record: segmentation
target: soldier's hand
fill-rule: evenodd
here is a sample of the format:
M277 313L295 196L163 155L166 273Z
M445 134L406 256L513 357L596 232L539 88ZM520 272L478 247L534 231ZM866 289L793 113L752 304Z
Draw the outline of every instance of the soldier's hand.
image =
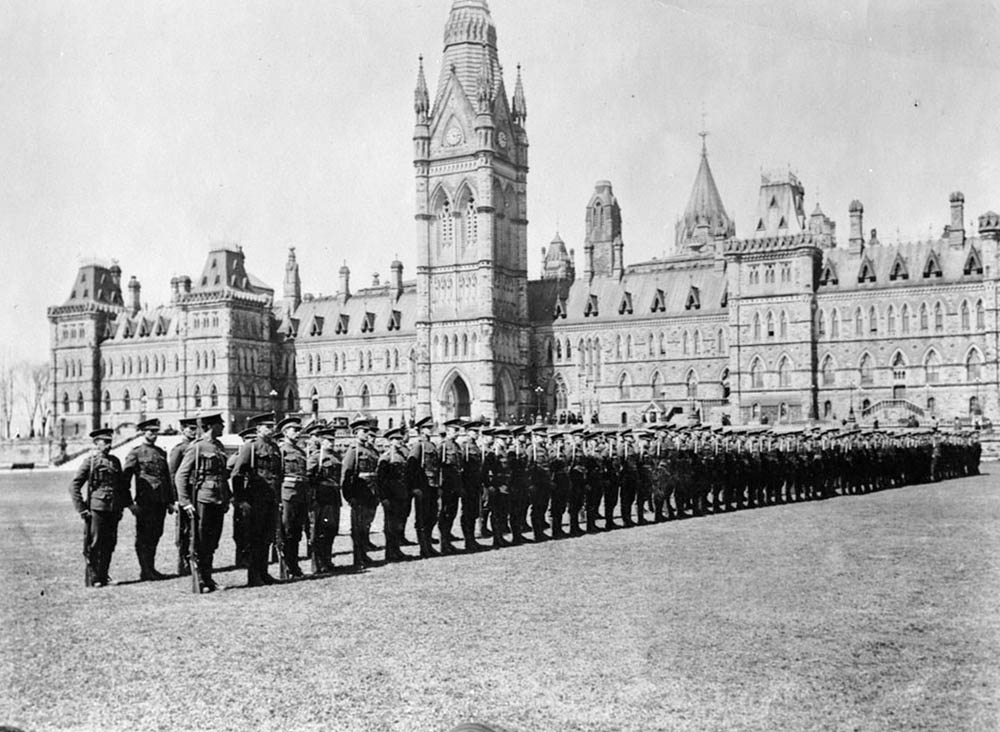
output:
M166 509L169 514L171 514L175 513L176 507L175 509L175 504L171 503L170 503L168 504L167 505L167 509Z
M80 511L80 516L83 521L89 521L91 517L91 513L89 510L85 510L81 512Z
M182 507L185 512L190 516L193 517L195 513L195 508L193 504L189 504Z

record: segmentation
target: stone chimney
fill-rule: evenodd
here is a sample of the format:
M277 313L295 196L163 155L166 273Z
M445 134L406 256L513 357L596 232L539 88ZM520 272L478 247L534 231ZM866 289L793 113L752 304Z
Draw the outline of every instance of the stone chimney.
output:
M180 281L178 277L172 277L170 281L171 293L171 297L170 302L175 303L178 301L180 293Z
M339 270L339 278L340 284L339 295L342 301L345 301L351 297L350 288L350 269L345 262Z
M140 299L141 288L140 284L136 277L132 276L129 281L128 285L129 299L129 308L131 315L135 315L141 308L141 297Z
M584 248L584 277L589 282L593 279L594 271L594 244L585 241Z
M180 277L179 280L181 287L181 294L190 294L192 286L192 281L190 277L185 275Z
M852 254L860 254L864 248L863 227L863 215L864 209L862 203L857 200L853 200L849 205L850 228L849 249Z
M397 299L400 297L403 291L403 265L396 257L390 265L391 286L394 294Z
M948 228L948 238L950 246L954 248L960 248L964 246L965 242L964 217L964 196L962 192L956 191L950 194L951 222Z
M372 274L372 288L376 288L380 286L380 275L377 271Z

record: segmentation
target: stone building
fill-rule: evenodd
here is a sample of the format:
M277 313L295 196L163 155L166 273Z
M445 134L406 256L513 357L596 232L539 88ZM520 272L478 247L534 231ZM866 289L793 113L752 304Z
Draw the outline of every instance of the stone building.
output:
M627 265L625 217L609 181L599 181L585 207L585 240L570 249L558 235L542 253L540 280L528 279L526 98L519 68L509 94L498 55L496 31L485 0L454 0L445 28L443 57L436 87L430 89L420 60L414 99L416 278L404 281L402 263L392 261L388 277L354 289L346 262L335 295L317 298L304 293L294 249L289 252L281 296L249 273L240 246L212 247L199 278L173 278L171 303L150 309L140 305L140 284L132 277L123 292L119 265L81 267L65 304L50 308L54 405L58 428L73 434L156 415L168 424L199 411L221 409L234 430L252 413L270 409L332 417L368 412L384 427L419 417L469 415L508 420L569 413L604 422L695 420L746 422L956 420L975 422L998 415L997 245L1000 217L991 212L979 217L978 237L964 229L964 197L953 192L944 233L934 241L888 244L864 229L862 203L850 204L848 240L838 241L836 224L817 206L807 215L804 185L791 173L762 176L758 206L748 235L739 238L714 178L704 140L690 198L676 225L671 255Z

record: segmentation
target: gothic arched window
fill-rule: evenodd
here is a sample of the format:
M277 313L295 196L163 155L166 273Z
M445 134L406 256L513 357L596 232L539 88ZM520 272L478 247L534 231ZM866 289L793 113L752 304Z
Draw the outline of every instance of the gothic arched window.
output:
M967 332L970 328L970 311L968 301L963 300L961 304L960 316L961 320L961 329Z
M389 407L397 407L397 391L395 385L392 383L390 383L387 390L387 398Z
M966 380L970 382L976 382L980 380L982 375L982 364L983 360L978 350L973 348L969 353L966 359Z
M364 384L361 390L361 405L363 409L370 407L371 400L370 391L368 385Z
M789 387L791 384L791 363L787 356L783 356L780 360L778 366L778 383L780 387Z
M335 407L338 409L343 409L345 404L344 391L342 386L338 386L335 392Z
M763 375L763 366L761 361L759 358L755 358L751 364L750 370L751 382L751 386L758 389L763 388L764 384Z

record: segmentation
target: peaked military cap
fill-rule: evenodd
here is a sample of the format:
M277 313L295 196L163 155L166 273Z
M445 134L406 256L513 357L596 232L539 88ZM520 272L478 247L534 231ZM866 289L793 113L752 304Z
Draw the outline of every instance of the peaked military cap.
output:
M197 427L197 423L198 421L196 417L191 417L187 418L182 418L179 420L179 424L182 429L189 427Z
M260 426L274 426L276 421L275 416L273 412L268 412L251 416L247 421L247 425L255 427Z
M484 423L479 420L471 420L463 423L464 428L468 430L478 430L483 431L485 427Z
M351 430L355 432L362 429L370 431L374 431L375 428L371 421L367 418L363 418L352 421L350 425Z
M445 421L443 424L444 427L455 427L462 426L465 420L460 417Z
M113 429L109 428L100 428L89 433L89 437L96 442L99 440L111 442L113 434Z
M239 437L245 440L252 439L256 437L257 433L257 427L247 427L239 433Z
M392 429L388 430L384 433L383 437L387 439L403 439L405 431L405 427L399 427Z
M418 429L426 428L433 429L432 416L426 416L420 420L415 423L414 427Z
M224 420L220 411L199 416L198 421L203 428L214 424L224 424Z
M150 431L155 431L159 432L160 428L160 422L158 418L154 418L137 423L137 430L141 432Z
M278 422L277 427L278 431L284 431L287 427L292 426L297 428L301 428L302 422L300 418L296 416L289 416Z

